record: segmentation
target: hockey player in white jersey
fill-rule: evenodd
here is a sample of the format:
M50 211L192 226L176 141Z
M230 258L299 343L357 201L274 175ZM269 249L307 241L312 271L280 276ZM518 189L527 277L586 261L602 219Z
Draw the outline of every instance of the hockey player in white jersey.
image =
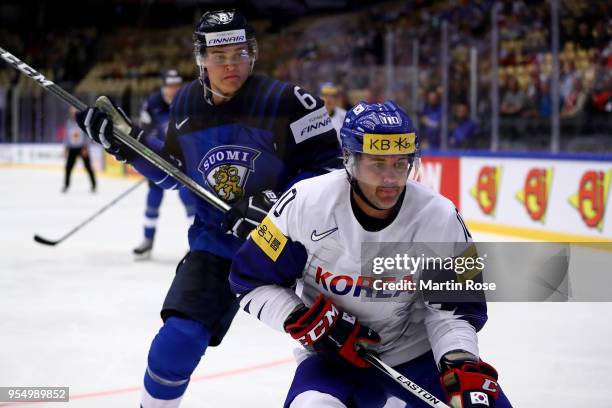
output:
M378 354L381 359L454 408L511 407L497 383L498 375L494 368L480 359L476 334L487 320L485 302L447 303L426 303L420 291L408 291L394 300L381 299L370 278L361 275L361 243L397 242L402 243L433 242L470 243L471 237L454 205L447 199L410 179L419 167L419 141L411 120L393 101L373 105L362 101L348 112L341 133L345 169L299 182L282 196L234 257L230 278L231 289L238 295L242 309L278 330L287 332L305 347L296 352L298 366L284 407L383 407L391 397L400 398L409 407L422 407L427 405L372 368L359 354L359 349L366 348Z

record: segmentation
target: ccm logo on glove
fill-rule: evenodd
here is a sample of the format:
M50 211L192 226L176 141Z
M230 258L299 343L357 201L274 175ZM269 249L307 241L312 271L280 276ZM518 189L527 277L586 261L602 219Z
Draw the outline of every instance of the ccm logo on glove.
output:
M331 304L331 307L323 312L323 316L317 318L318 322L316 326L309 330L301 336L296 332L293 337L298 336L297 339L302 345L306 346L310 346L323 335L333 326L337 320L339 316L339 312L335 305Z

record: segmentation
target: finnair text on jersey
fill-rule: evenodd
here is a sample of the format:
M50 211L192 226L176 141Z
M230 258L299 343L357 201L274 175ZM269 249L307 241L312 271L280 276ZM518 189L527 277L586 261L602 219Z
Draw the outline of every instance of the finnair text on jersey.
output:
M314 130L328 126L331 124L331 118L328 117L309 125L302 129L301 134L302 137L305 133L310 132Z

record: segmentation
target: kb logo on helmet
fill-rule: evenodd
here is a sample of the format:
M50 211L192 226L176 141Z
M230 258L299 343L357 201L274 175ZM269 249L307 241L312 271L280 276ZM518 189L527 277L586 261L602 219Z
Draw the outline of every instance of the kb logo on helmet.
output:
M365 134L363 141L363 152L370 154L410 154L415 152L415 133L408 133L406 134Z

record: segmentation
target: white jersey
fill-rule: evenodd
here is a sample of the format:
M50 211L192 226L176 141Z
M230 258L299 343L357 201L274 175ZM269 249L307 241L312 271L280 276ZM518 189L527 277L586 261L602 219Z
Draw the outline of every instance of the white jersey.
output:
M397 365L415 358L432 349L437 362L448 351L462 349L478 355L476 331L472 325L451 310L445 310L425 304L418 290L395 300L375 301L364 299L361 272L361 244L367 242L464 242L471 240L453 204L447 199L424 186L412 181L408 182L402 205L394 220L382 230L375 232L366 231L357 220L351 207L350 188L345 170L341 169L299 182L279 200L264 222L252 234L245 246L256 246L276 263L286 261L273 249L280 246L280 252L289 251L288 247L303 245L306 253L306 261L296 281L295 291L278 283L258 286L247 291L240 283L233 269L230 279L235 290L243 295L240 303L243 308L274 328L281 330L284 322L290 313L302 304L311 305L318 294L322 293L341 309L356 316L361 323L375 330L381 336L382 342L374 348L388 364ZM287 243L281 238L276 245L269 244L272 240L257 235L263 225L274 240L281 234L288 238ZM292 267L283 264L280 275ZM268 268L257 266L268 271L275 267ZM269 282L278 280L270 277Z

